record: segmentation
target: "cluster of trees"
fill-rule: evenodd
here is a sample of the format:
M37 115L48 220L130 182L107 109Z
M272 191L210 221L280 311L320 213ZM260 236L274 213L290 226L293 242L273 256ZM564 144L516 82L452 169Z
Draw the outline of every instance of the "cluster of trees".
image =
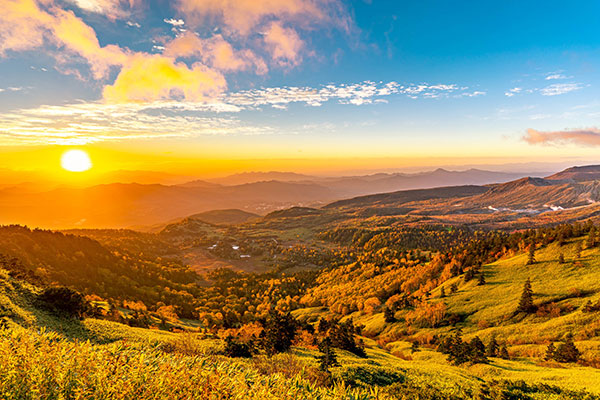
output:
M500 346L497 342L495 338L491 339L487 348L477 335L470 341L464 341L462 337L462 332L459 328L453 336L448 336L441 341L437 350L447 355L449 361L457 365L463 364L468 362L473 364L480 363L488 363L488 357L499 357L505 359L509 359L509 355L505 345Z
M552 343L549 344L546 350L545 359L548 361L552 360L563 363L572 362L577 362L581 355L581 353L574 344L573 336L570 332L565 338L565 340L557 347Z

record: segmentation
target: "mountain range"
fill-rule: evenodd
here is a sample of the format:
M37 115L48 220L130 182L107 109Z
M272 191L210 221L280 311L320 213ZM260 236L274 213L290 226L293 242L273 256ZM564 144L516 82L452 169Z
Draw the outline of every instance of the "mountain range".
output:
M472 169L464 171L450 171L442 169L416 174L385 173L350 177L313 177L293 173L269 172L239 174L216 181L195 180L175 185L128 183L103 184L84 188L66 187L38 192L10 186L0 189L0 224L18 223L50 228L117 227L146 227L213 210L238 209L251 214L265 215L270 212L296 206L307 207L347 207L352 204L377 209L386 206L409 208L409 212L448 214L465 213L490 213L500 210L533 210L538 213L545 210L573 208L593 203L600 198L598 185L589 179L600 175L600 166L573 167L545 178L525 177L521 174L497 172ZM261 180L276 177L283 180ZM445 199L431 204L432 199Z

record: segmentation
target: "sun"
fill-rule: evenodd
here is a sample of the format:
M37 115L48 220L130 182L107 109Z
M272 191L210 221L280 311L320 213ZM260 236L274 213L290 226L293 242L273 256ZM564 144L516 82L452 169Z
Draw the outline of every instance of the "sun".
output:
M83 172L88 170L92 167L92 163L90 157L86 152L82 150L69 150L63 153L61 157L61 164L62 168L68 171L75 172Z

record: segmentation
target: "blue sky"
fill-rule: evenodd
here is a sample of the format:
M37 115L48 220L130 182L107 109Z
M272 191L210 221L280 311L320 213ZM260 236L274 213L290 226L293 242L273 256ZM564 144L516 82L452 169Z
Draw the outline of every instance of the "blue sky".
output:
M597 29L600 12L599 2L437 1L353 1L321 0L241 1L186 0L168 1L74 0L5 0L7 12L0 16L0 145L4 150L26 146L100 146L148 153L166 151L185 157L256 158L390 158L429 166L427 158L455 159L457 164L565 160L595 161L598 146L600 39Z

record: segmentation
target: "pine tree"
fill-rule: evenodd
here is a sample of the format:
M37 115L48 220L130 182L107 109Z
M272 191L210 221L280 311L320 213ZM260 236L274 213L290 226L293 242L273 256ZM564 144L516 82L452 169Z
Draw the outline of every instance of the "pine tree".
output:
M478 336L474 337L469 344L469 361L474 364L477 363L487 363L488 361L486 355L486 350L485 346Z
M576 347L573 340L573 336L570 332L566 337L564 342L557 347L554 356L555 360L561 362L577 362L581 354L579 350Z
M450 288L451 293L456 293L458 289L458 287L456 283L456 282L452 284Z
M503 359L510 359L509 353L508 353L506 345L503 345L500 350L499 353L499 357Z
M441 287L440 294L440 298L445 298L446 296L445 290L444 287Z
M390 323L392 323L396 321L395 314L391 307L385 307L384 310L384 318L385 322Z
M555 356L556 349L553 343L550 343L547 348L546 350L545 359L547 361L553 360Z
M564 264L565 263L565 259L563 253L560 253L559 256L558 261L560 264Z
M535 263L536 262L535 255L535 243L531 243L529 247L529 249L527 265L531 265Z
M494 336L493 338L492 336L486 350L486 355L489 357L494 357L498 356L499 346Z
M535 309L533 302L533 293L531 285L530 279L528 278L524 285L522 295L516 312L530 313L534 311Z
M329 372L329 368L334 367L340 365L337 359L337 357L333 348L331 339L329 337L325 337L318 346L319 351L324 354L316 356L316 357L319 362L320 370Z
M483 270L482 270L479 276L478 285L481 286L486 284L484 283L486 283L484 274Z

